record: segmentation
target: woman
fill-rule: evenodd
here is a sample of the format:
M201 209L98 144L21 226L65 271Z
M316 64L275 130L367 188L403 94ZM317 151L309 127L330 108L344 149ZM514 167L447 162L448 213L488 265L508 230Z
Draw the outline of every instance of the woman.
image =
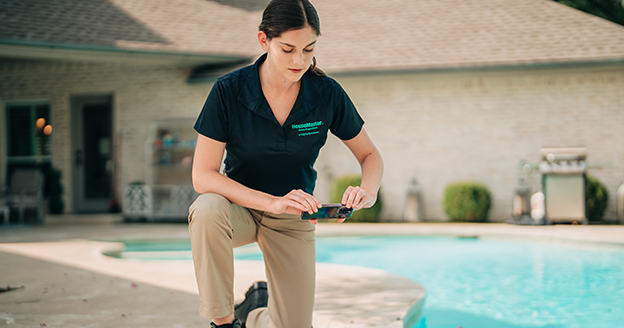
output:
M265 9L257 40L265 52L254 64L220 77L211 90L195 126L199 134L193 166L194 189L202 195L190 207L189 224L195 269L201 301L200 316L212 319L212 327L249 327L310 328L314 299L315 273L314 223L300 219L303 212L315 213L322 204L312 195L316 177L313 165L330 131L342 140L360 163L363 176L361 186L351 186L344 193L341 203L356 210L375 204L384 166L380 155L363 128L363 122L349 98L340 86L316 67L314 56L317 38L321 34L317 12L308 0L272 0ZM268 283L255 283L247 293L245 301L234 309L233 282L233 248L257 241L263 252ZM222 157L227 148L225 175L219 173ZM268 303L265 289L268 284Z

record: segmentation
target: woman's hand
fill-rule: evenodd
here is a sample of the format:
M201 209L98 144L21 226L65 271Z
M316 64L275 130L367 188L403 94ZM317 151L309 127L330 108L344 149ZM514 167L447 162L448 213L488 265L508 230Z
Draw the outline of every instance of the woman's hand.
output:
M277 214L287 213L290 214L301 215L303 211L311 214L316 213L321 206L321 203L313 196L299 189L297 190L293 190L284 196L275 198L275 199L270 206L270 212ZM316 223L315 219L313 223Z
M349 186L344 193L342 199L342 204L355 210L358 210L364 208L369 208L373 206L377 198L367 193L365 190L358 186Z
M365 190L358 186L349 186L345 191L343 195L341 203L347 207L352 208L355 210L358 210L362 208L367 208L372 207L376 200L376 198L368 194ZM347 219L338 219L338 224L343 222Z

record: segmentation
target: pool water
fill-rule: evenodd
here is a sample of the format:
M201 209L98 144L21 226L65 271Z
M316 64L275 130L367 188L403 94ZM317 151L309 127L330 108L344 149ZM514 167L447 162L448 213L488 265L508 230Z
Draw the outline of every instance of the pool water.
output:
M624 327L624 248L577 245L531 241L510 241L490 239L439 237L334 237L317 239L317 262L345 264L384 269L421 283L428 290L422 319L414 328L546 328ZM190 259L190 243L186 241L173 243L127 243L127 251L135 257L138 250L154 252L150 258L159 259L167 258ZM262 260L262 255L257 247L237 248L235 255L238 260ZM174 252L160 257L153 257L164 250Z

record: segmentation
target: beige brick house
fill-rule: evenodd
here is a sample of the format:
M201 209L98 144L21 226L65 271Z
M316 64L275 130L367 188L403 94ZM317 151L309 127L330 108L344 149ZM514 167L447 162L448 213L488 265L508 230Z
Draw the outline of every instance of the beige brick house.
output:
M385 158L386 168L382 188L385 206L383 219L401 221L408 182L416 177L422 188L426 220L447 220L440 204L445 185L453 181L471 179L486 183L494 195L491 221L505 221L511 214L511 199L520 174L520 163L536 164L541 146L587 146L589 173L604 181L612 197L606 216L615 217L615 191L624 178L624 148L618 145L624 137L624 27L547 0L503 0L343 1L315 0L323 34L317 48L318 65L344 86L363 116L368 131ZM11 168L23 165L53 166L62 170L67 212L104 211L111 198L131 182L151 180L154 155L147 152L146 142L154 137L153 122L194 121L217 74L259 56L255 35L264 1L152 0L99 0L88 4L75 0L53 2L29 0L0 2L0 75L0 181L3 185ZM319 177L315 194L326 202L330 179L343 173L358 173L358 164L339 141L331 137L316 164ZM17 141L24 135L13 127L35 121L42 114L54 129L49 138L31 130L31 147ZM88 156L96 158L99 177L89 184L85 167ZM101 183L100 189L100 202L90 202L88 188ZM98 140L90 145L100 153L87 155L84 140Z

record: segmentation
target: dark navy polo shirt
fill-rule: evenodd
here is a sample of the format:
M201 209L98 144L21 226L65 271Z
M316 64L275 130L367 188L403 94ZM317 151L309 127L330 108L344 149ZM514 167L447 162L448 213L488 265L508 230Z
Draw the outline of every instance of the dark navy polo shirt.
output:
M209 138L226 143L225 171L228 177L250 188L281 197L294 189L301 189L310 194L314 191L317 174L313 167L321 148L326 143L328 130L343 140L349 140L358 135L364 123L347 94L336 81L328 77L320 77L308 72L303 75L299 93L295 103L283 126L279 124L263 94L259 77L258 66L267 58L264 54L254 64L235 71L219 78L214 85L194 126L197 132Z

